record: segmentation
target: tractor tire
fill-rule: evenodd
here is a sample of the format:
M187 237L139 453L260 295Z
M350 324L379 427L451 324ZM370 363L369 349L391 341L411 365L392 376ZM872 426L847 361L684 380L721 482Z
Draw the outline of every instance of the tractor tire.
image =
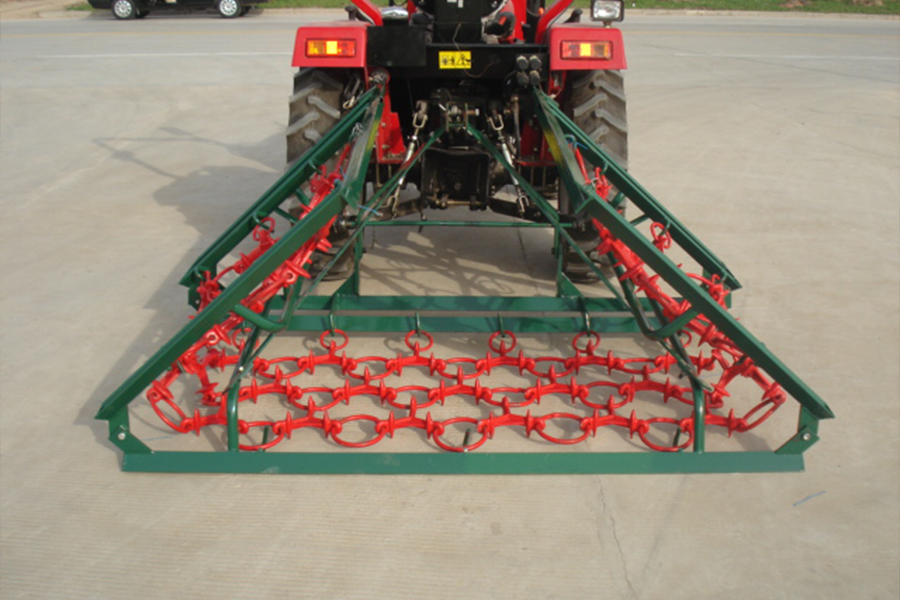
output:
M320 69L304 68L295 73L293 93L289 102L289 120L286 132L287 166L291 166L321 139L343 117L344 90L351 78L352 72L346 69ZM322 271L335 254L349 240L349 232L337 222L327 236L333 247L329 252L315 251L309 271L314 276ZM326 275L324 280L334 280L347 277L353 270L353 253L348 249ZM329 168L333 166L329 160Z
M294 75L294 87L289 106L289 120L286 133L287 143L287 165L291 165L322 138L340 119L343 113L343 92L349 76L348 70L303 68Z
M575 73L569 91L562 104L563 110L583 132L606 152L618 165L627 171L628 165L628 132L626 102L623 77L621 71L600 70ZM589 266L572 250L565 247L563 261L564 273L573 281L585 283L595 282L598 278ZM598 257L594 251L600 241L597 234L588 221L570 231L578 247L598 265L605 263L605 257ZM572 213L565 187L560 185L559 194L560 212L564 214ZM619 211L624 214L626 206L622 205Z
M568 106L575 124L606 152L624 169L628 169L628 133L626 103L623 77L620 71L601 70L585 72L576 77L572 83Z

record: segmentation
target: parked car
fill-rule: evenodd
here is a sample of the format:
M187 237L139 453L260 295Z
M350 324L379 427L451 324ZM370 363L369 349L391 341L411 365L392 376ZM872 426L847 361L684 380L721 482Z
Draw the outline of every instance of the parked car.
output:
M183 12L189 12L214 9L224 18L236 18L244 15L254 6L268 1L266 0L117 0L88 0L90 5L96 9L109 9L117 19L126 19L143 18L152 12L172 11Z

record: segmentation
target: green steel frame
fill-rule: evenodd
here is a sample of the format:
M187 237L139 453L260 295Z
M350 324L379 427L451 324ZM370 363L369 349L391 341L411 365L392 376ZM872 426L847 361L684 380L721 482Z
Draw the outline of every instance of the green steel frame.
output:
M709 274L717 275L731 291L741 287L736 278L710 250L568 119L550 98L537 89L533 91L539 119L562 180L575 207L601 222L691 305L690 315L703 314L800 403L798 431L774 452L709 452L705 451L703 383L682 360L694 391L695 438L692 452L597 453L593 452L495 453L246 452L238 450L238 369L232 379L228 403L227 452L156 452L131 432L128 406L197 340L234 311L247 321L253 342L286 331L321 331L338 327L346 331L404 332L421 328L431 332L609 332L641 332L677 357L683 354L678 333L685 324L681 318L668 324L658 307L625 285L617 287L580 251L551 204L526 182L487 137L468 123L458 123L506 169L518 187L541 212L547 223L437 221L433 222L376 221L373 217L421 155L446 132L439 127L372 197L365 201L365 182L383 109L384 88L378 83L364 95L345 117L199 257L180 282L189 288L189 303L199 305L198 288L206 272L216 274L219 263L265 219L276 213L294 224L280 239L129 378L102 405L96 418L108 421L110 440L124 452L123 470L177 472L338 473L612 473L751 472L802 471L804 451L818 440L818 420L834 417L828 405L636 228L636 223L647 218L664 225L674 241ZM302 290L298 284L273 300L261 316L246 309L239 303L273 271L348 205L358 213L351 238L340 252L354 251L357 264L361 258L362 232L369 227L552 227L558 259L556 297L455 297L364 296L360 292L359 267L335 293L327 296L312 295L327 269ZM348 166L339 186L301 220L294 219L286 206L289 201L309 202L301 187L346 144L353 144ZM612 298L586 298L562 273L559 247L565 242L580 255L612 293ZM589 164L599 168L620 193L611 204L599 197L591 185L583 183L573 146ZM630 223L613 206L626 199L643 214ZM241 367L252 359L249 351L241 359Z

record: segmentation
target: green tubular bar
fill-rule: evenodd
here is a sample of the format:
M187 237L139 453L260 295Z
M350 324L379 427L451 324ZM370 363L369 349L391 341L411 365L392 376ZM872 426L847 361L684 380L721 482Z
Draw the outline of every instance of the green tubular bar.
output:
M293 196L303 200L295 194L317 172L320 167L351 139L369 113L371 107L383 98L384 90L378 87L374 87L362 96L352 110L312 148L299 159L282 177L233 223L193 264L181 279L180 284L189 287L189 303L196 308L199 304L199 297L196 292L197 285L202 282L204 272L216 275L218 262L250 234L260 221L275 212L281 215L280 205Z
M536 206L554 229L556 234L556 244L559 245L560 240L565 240L569 246L592 271L613 295L623 310L628 310L629 305L602 270L593 263L572 238L559 218L558 214L545 198L517 173L514 167L508 162L500 151L478 130L468 125L468 133L474 137L510 175L517 185ZM563 296L568 295L581 297L580 291L559 271L557 294ZM557 257L560 253L557 246Z
M334 328L364 332L405 332L419 328L431 332L492 332L567 333L582 331L646 333L675 355L683 351L677 337L686 317L668 324L654 303L614 284L590 262L613 297L586 297L562 274L559 252L556 297L402 296L366 296L359 294L359 269L331 296L312 295L325 271L301 291L299 284L272 299L260 315L244 309L240 302L347 205L355 206L362 196L373 146L382 115L384 90L377 85L316 145L204 252L180 282L190 288L191 303L199 302L196 288L206 271L215 274L219 262L253 231L259 222L274 212L294 223L281 238L128 379L102 405L96 417L108 421L110 440L124 452L122 470L169 472L435 474L598 473L701 473L802 471L804 451L818 440L818 420L834 416L825 403L629 223L583 182L575 157L564 140L571 139L590 163L601 168L621 194L644 212L643 217L665 224L673 238L706 272L718 275L731 290L740 285L724 264L573 124L546 95L535 89L539 118L570 196L586 213L598 219L676 290L784 387L801 405L797 433L774 452L708 452L705 446L703 383L691 376L694 404L695 436L692 451L615 453L558 451L550 453L426 452L417 453L335 452L248 452L239 449L237 390L246 368L276 334L285 331L321 331ZM251 341L267 336L258 349L243 353L227 387L226 452L188 452L154 451L130 432L128 405L213 326L233 312L239 314L251 328ZM509 172L548 223L436 221L375 221L372 216L405 173L444 132L438 129L359 213L351 239L339 252L355 251L359 262L362 233L368 227L553 227L557 249L564 240L586 261L591 262L572 240L551 204L523 180L484 134L466 124L467 131ZM355 139L345 179L321 203L299 221L288 215L282 204L292 197L305 201L300 189L333 154Z
M361 314L353 315L343 314L311 315L296 315L291 319L289 329L293 331L320 332L334 327L349 332L388 332L405 333L416 329L416 315L406 315ZM585 330L585 319L580 314L571 317L549 316L505 316L502 321L504 330L516 333L571 333ZM457 332L478 333L495 332L499 330L499 318L495 315L479 316L467 316L463 315L445 316L420 315L418 320L421 329L430 333L446 333ZM637 333L632 317L614 317L610 316L597 321L592 328L596 333Z
M552 225L541 223L521 222L493 221L388 221L372 223L368 226L393 227L455 227L478 228L551 228Z
M341 296L341 310L350 311L437 311L486 312L490 313L507 312L581 312L582 306L577 298L568 297L480 296L348 296ZM593 312L627 312L612 298L586 298L587 307ZM333 310L336 296L309 296L303 301L302 310ZM644 301L645 310L650 310L649 304Z
M119 387L102 405L97 415L97 419L111 419L114 414L127 408L128 404L157 378L209 329L223 320L237 305L244 298L275 269L324 226L340 211L343 205L340 193L336 190L294 227L208 306L194 317L189 323Z
M507 474L549 474L736 473L790 472L803 470L803 455L766 452L750 452L660 453L656 452L594 453L559 452L555 453L370 453L331 452L327 453L219 452L158 452L151 454L131 454L125 456L122 467L124 471L296 474L463 474L484 475Z
M382 103L368 104L366 132L363 142L355 144L350 167L346 179L350 183L336 188L243 273L140 368L125 381L102 405L97 415L98 419L112 420L113 415L127 409L128 404L145 389L207 331L220 322L254 289L270 274L330 221L346 205L348 196L361 193L368 164L380 120Z
M557 162L560 169L572 173L580 173L572 153L561 151L565 144L558 143L570 137L578 145L585 159L600 168L609 181L647 216L666 227L673 240L709 273L719 275L726 286L732 290L740 289L741 285L725 264L705 246L658 201L623 169L618 165L564 114L557 104L539 89L535 89L533 93L540 107L539 118L543 127L564 137L557 138L547 137L548 145ZM573 198L581 196L581 184L567 177L566 186ZM555 126L549 127L552 122Z

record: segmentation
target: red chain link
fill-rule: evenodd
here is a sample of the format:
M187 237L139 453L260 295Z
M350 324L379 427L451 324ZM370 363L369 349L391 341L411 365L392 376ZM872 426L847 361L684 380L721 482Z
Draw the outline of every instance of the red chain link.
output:
M348 335L340 330L321 334L321 351L298 357L256 358L249 382L239 388L238 401L256 403L263 397L279 397L288 411L282 420L238 421L241 434L269 427L275 438L268 442L241 444L242 450L268 449L302 429L317 429L334 442L350 448L368 447L404 429L420 429L441 449L449 451L475 450L491 439L499 428L514 427L557 444L577 444L606 426L623 429L655 451L673 451L688 447L693 440L694 418L640 418L629 407L637 398L654 396L666 404L672 399L690 408L693 404L691 387L676 384L669 375L675 360L667 354L651 358L622 358L609 351L599 352L599 334L578 334L572 341L573 354L566 357L529 357L521 350L514 354L518 342L512 333L494 334L488 342L489 349L483 358L442 358L428 352L433 342L428 334L412 332L405 337L408 353L389 358L372 356L355 358L347 355ZM205 426L226 424L227 391L217 392L201 377L201 404L218 408L212 414L187 416L172 402L171 383L182 373L175 367L147 393L162 420L179 432L199 431ZM767 387L762 402L739 418L732 410L727 417L707 414L706 425L725 427L728 433L746 431L760 424L781 401L781 391ZM477 405L483 403L496 409L485 418L459 417L437 420L428 408L465 398ZM335 419L328 414L335 406L364 404L367 398L375 398L390 411L386 419L363 413ZM485 386L480 379L506 366L535 381L527 386ZM534 415L530 409L549 397L568 398L573 410ZM341 436L345 426L356 421L371 422L373 434L363 441L350 441ZM400 378L409 369L418 369L437 381L429 385L393 385L387 380ZM467 445L451 444L444 437L450 426L466 424L476 437ZM337 367L343 384L336 386L320 385L315 370L327 366ZM242 345L223 338L207 349L220 365L220 346L234 350L227 364L234 364ZM679 430L684 435L679 445L661 443L659 430L651 437L654 426L662 425ZM723 389L735 376L756 377L754 370L743 367L724 371L714 389ZM626 375L628 381L598 380L580 375L588 366L602 369L609 375ZM548 425L564 426L567 421L580 433L570 438L551 435ZM716 359L694 362L700 372L713 371L721 365ZM160 403L174 409L177 419L167 418Z

